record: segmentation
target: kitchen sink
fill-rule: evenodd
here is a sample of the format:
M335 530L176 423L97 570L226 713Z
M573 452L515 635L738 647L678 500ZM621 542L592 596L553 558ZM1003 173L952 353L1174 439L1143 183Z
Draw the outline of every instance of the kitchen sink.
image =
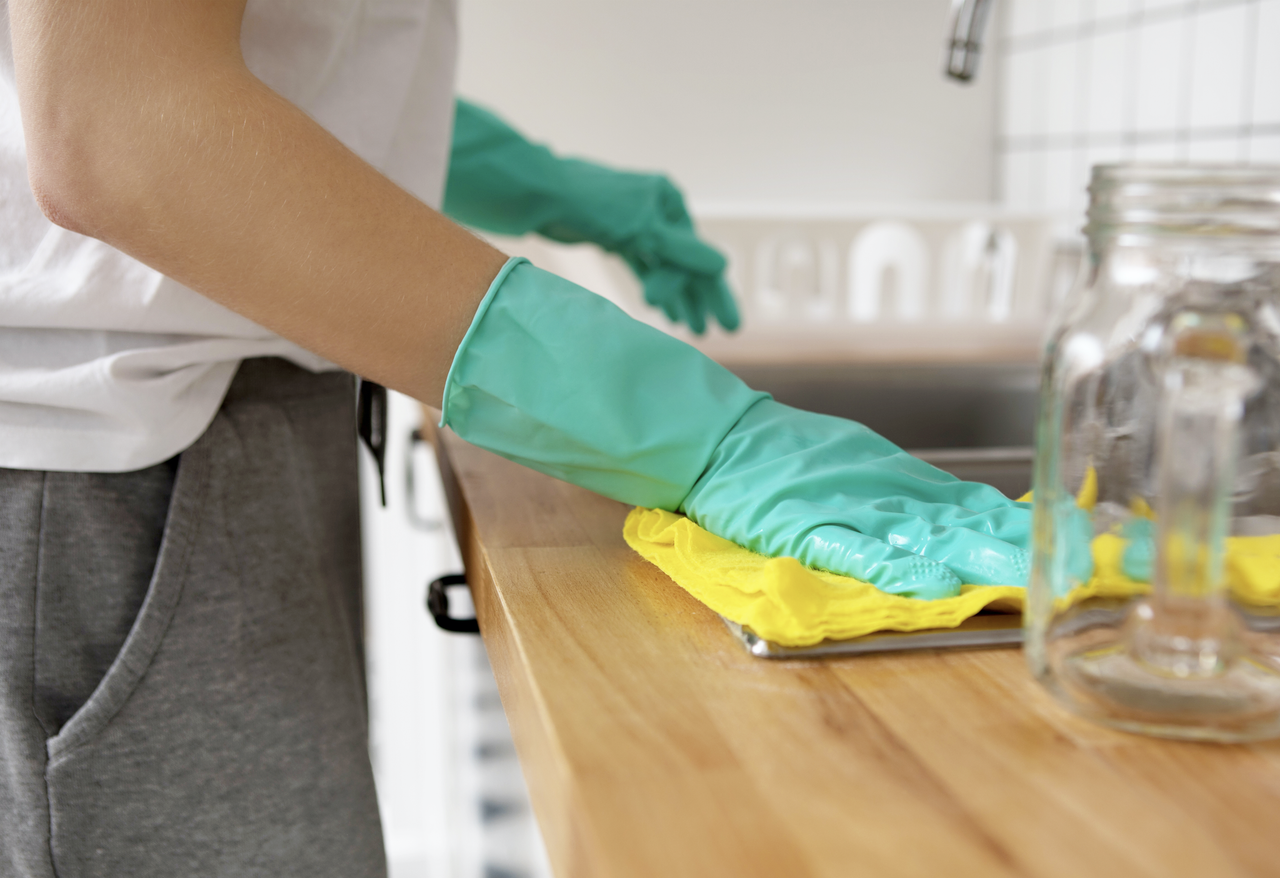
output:
M963 479L989 483L1015 499L1030 489L1040 367L1031 363L877 364L728 364L730 368L752 387L771 393L780 403L859 421L919 457Z

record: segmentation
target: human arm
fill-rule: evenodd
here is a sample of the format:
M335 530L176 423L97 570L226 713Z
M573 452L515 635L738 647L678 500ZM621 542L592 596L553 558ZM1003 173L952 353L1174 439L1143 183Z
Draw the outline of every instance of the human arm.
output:
M439 401L448 365L487 287L506 257L395 186L298 109L254 77L241 58L239 29L245 0L209 0L199 3L151 0L10 0L9 17L32 189L49 217L60 225L102 240L231 309L355 372L425 401Z
M457 102L444 212L456 220L485 231L516 236L532 232L563 243L591 242L622 257L641 281L648 304L661 308L671 321L687 323L699 335L705 330L708 313L727 329L736 329L740 318L725 279L726 259L698 237L680 191L664 175L619 171L591 162L557 156L546 147L531 142L496 115L461 98Z
M504 257L402 192L247 72L239 55L238 31L244 0L189 3L172 0L11 0L9 12L32 185L49 216L69 228L98 237L217 301L358 373L428 402L439 400L453 358L445 416L463 436L528 464L627 501L682 509L720 534L771 554L794 551L807 562L865 574L917 588L960 581L952 568L980 575L982 554L1017 562L1020 517L988 489L933 491L937 470L912 471L900 482L862 474L836 456L828 479L794 479L795 465L819 460L825 436L874 459L896 457L857 425L775 407L688 346L630 320L603 300L542 271L509 271L497 282ZM898 497L928 503L924 540L902 548L893 511L874 508ZM891 561L866 570L867 546ZM874 513L861 524L851 516L867 508Z
M1028 570L1030 507L1010 500L990 486L961 481L909 455L857 422L792 409L754 391L694 348L628 317L605 299L515 259L497 277L455 359L445 393L443 422L465 439L525 465L628 503L683 512L709 531L766 556L791 556L809 565L868 581L886 591L918 599L957 594L963 584L1024 585Z

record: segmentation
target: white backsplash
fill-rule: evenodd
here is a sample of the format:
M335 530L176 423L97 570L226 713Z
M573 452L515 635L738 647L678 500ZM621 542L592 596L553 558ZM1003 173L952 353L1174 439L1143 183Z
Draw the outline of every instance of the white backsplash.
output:
M1280 163L1280 0L1005 0L994 47L1000 59L1001 94L997 145L1000 198L1013 209L1063 211L1082 218L1087 199L1084 189L1093 164L1137 160L1186 162Z

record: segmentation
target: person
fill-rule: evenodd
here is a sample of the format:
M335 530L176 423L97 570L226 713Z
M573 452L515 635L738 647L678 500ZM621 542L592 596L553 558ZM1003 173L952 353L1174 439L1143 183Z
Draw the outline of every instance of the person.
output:
M988 487L960 482L912 458L858 424L783 407L674 338L631 320L602 298L496 250L438 212L449 150L456 11L451 0L94 0L9 0L1 70L6 79L0 170L6 237L0 260L0 876L381 875L385 869L364 727L351 372L436 405L463 439L623 501L680 510L710 530L765 554L785 555L919 598L951 593L965 582L1015 582L1026 573L1027 510ZM446 199L477 224L514 218L563 240L601 239L633 263L659 307L696 325L695 311L735 322L716 282L720 271L662 186L561 163L492 118L473 117L475 140L459 139L458 189ZM629 227L628 192L669 221Z

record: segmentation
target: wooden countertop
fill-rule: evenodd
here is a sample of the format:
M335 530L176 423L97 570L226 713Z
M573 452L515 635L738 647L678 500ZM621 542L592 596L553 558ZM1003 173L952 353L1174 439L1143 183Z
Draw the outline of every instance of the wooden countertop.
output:
M1060 711L1034 683L1015 649L903 654L816 661L775 661L750 657L713 614L627 547L620 534L627 507L481 452L446 431L438 437L439 458L483 634L549 854L558 877L887 876L1127 876L1222 878L1280 875L1280 742L1231 747L1152 740L1093 727Z

